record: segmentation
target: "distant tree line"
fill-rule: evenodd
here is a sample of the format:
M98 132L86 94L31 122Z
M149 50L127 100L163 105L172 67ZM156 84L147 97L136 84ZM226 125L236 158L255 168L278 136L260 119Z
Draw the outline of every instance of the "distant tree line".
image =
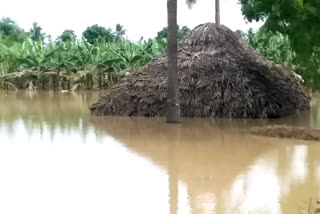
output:
M33 23L32 28L27 32L17 25L15 21L9 18L4 18L0 20L0 88L39 89L70 89L74 88L89 89L101 89L109 87L117 82L123 77L134 71L138 68L144 65L166 50L167 46L166 29L161 30L155 38L145 41L143 38L136 42L129 41L126 36L126 31L122 25L118 24L115 26L115 30L97 25L89 26L82 34L82 38L78 39L74 31L70 29L66 30L53 41L51 37L44 32L41 26L37 23ZM180 39L184 36L191 30L184 26L180 31Z
M52 38L51 36L46 34L38 23L34 22L31 29L27 32L17 25L13 19L9 18L2 18L0 21L0 36L14 41L20 42L24 41L28 37L35 41L44 41L46 37ZM110 28L106 28L96 24L91 26L90 26L82 33L82 37L91 44L93 44L97 41L112 42L118 42L125 41L126 31L123 25L119 24L115 25L115 31ZM77 37L74 31L70 29L66 29L57 39L57 41L65 42L70 41L76 41ZM168 35L168 28L166 27L157 33L157 36L153 39L159 40L163 39L167 39ZM188 34L190 30L187 26L183 26L178 32L178 38L181 39Z

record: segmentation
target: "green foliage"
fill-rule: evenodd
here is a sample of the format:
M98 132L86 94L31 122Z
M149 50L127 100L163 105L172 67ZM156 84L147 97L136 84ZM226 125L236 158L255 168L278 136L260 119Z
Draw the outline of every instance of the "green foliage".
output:
M126 35L126 31L122 25L118 24L116 25L116 29L114 33L115 37L115 40L118 41L123 41L125 40L124 37L125 33Z
M299 74L305 82L306 86L315 90L320 90L320 48L313 48L312 54L307 62L302 64L297 56L297 54L292 47L290 40L288 35L285 35L279 32L275 32L267 31L264 29L256 33L250 29L247 33L240 31L241 30L236 31L236 34L241 37L256 50L260 53L265 57L275 62L276 63L281 64L289 68Z
M289 35L290 41L291 39L293 49L298 52L301 57L309 57L313 51L313 47L320 47L320 41L320 1L308 0L266 0L262 1L258 0L240 0L243 13L249 21L256 20L256 21L265 20L266 22L264 26L266 28L273 31L277 31Z
M66 30L58 37L57 41L67 42L74 41L76 40L76 36L73 30Z
M180 40L186 36L191 30L186 26L184 26L180 29L179 25L178 28L178 39ZM166 27L164 28L160 31L157 33L157 37L155 38L156 40L167 39L168 37L168 28Z
M266 22L262 28L264 30L269 30L273 32L279 32L284 35L288 35L291 47L296 52L296 62L306 69L313 69L311 72L315 74L319 70L320 64L312 64L310 67L310 59L318 55L317 51L320 46L320 2L313 0L240 0L242 7L242 11L249 22L254 20L258 21L262 20ZM317 63L318 60L313 60L313 63Z
M94 26L89 27L83 32L83 36L90 44L94 44L97 41L113 42L115 40L116 36L113 34L111 28L107 29L103 27L96 25L92 25Z
M313 50L313 52L309 59L304 63L303 63L299 63L303 65L298 72L300 74L301 74L306 81L308 87L313 89L316 90L320 90L320 48L314 47ZM299 61L300 62L300 59L298 59Z
M2 18L0 21L0 37L2 37L6 38L10 40L17 41L23 41L27 36L27 35L15 22L15 21L9 18Z
M37 41L43 41L45 38L45 33L42 32L42 28L37 24L39 23L34 22L33 25L34 26L30 29L29 34L32 40Z
M186 4L190 7L188 8L192 8L193 5L197 3L197 0L186 0Z
M83 88L88 89L108 87L118 81L124 76L144 65L164 51L167 46L166 40L153 40L147 41L141 40L136 43L128 41L116 42L107 42L103 40L96 40L94 44L91 44L85 40L79 41L71 40L64 42L60 40L56 42L49 41L47 45L40 41L35 41L29 38L22 42L18 42L2 38L0 41L0 87L12 88L13 84L16 88L25 88L36 87L40 89L60 89Z
M260 31L255 34L251 28L247 33L239 31L235 32L242 38L255 49L264 56L270 60L274 61L275 63L280 64L287 66L293 66L296 55L292 49L288 37L278 32L274 33L266 31Z
M10 36L15 29L15 28L19 28L18 27L15 22L15 21L9 18L2 18L0 22L0 31L2 35L6 37Z
M164 51L167 47L167 39L152 40L146 41L142 39L135 43L124 39L126 31L122 25L118 24L115 27L115 31L96 25L89 27L84 31L82 40L77 40L74 31L70 30L65 30L54 43L48 35L49 42L44 43L45 34L37 23L33 23L33 26L27 35L13 20L4 17L0 22L0 88L21 89L75 89L79 88L88 89L101 89L110 86L118 81L124 76L128 75L149 62ZM185 33L190 30L185 27L180 32Z
M186 26L183 26L182 28L178 30L178 39L182 39L183 38L188 34L189 34L191 30Z

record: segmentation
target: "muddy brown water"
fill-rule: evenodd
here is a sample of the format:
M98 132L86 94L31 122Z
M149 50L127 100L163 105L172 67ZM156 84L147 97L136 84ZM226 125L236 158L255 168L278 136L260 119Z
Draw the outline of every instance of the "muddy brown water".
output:
M251 213L289 214L298 213L300 209L308 209L309 199L320 199L320 144L289 139L267 138L248 135L243 133L250 127L274 124L286 124L320 129L320 96L313 96L312 111L284 119L274 120L184 119L181 125L167 125L162 118L151 119L110 117L100 118L89 116L88 106L98 99L98 94L94 92L70 93L47 92L35 93L0 91L0 213L11 214L31 213L36 214L88 214L113 213L166 214L224 214Z

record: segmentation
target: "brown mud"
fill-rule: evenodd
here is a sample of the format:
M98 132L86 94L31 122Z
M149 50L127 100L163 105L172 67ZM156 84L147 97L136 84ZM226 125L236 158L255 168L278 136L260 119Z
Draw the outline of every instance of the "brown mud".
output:
M249 133L254 135L261 136L272 137L289 138L302 140L319 141L320 141L320 130L303 127L299 127L283 125L269 125L271 126L260 127L256 127L249 129Z

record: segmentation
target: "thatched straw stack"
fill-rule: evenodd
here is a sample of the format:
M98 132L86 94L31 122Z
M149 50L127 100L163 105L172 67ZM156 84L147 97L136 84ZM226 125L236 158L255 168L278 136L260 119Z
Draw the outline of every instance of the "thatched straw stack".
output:
M180 88L181 113L183 117L217 117L240 118L270 118L290 115L310 108L309 98L300 84L291 74L282 67L267 60L259 54L233 32L224 26L218 26L210 22L196 27L186 38L179 42L178 51L178 61ZM163 54L135 73L127 77L110 89L106 93L99 101L90 108L92 114L99 116L165 116L166 96L167 54Z

